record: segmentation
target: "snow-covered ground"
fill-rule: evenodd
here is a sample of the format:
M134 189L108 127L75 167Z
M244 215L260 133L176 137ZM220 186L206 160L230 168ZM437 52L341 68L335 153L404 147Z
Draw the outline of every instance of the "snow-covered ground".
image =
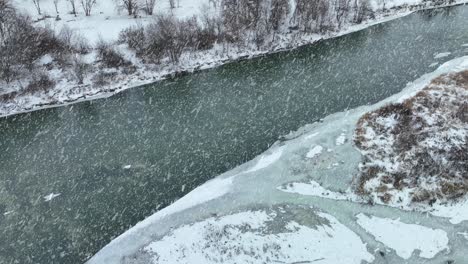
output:
M151 65L143 63L135 54L124 45L118 45L118 49L136 68L135 73L123 73L124 69L116 70L108 70L113 76L110 82L104 85L96 85L93 80L99 71L99 67L96 58L96 51L84 56L82 60L97 68L92 70L85 78L83 84L79 85L69 72L57 67L48 71L49 76L56 82L55 87L49 91L32 94L19 94L12 100L0 103L0 116L3 116L82 101L111 96L126 89L139 86L161 80L180 72L191 72L215 67L234 60L245 57L253 57L268 53L290 49L315 42L321 39L331 38L357 31L372 25L410 14L409 6L422 6L426 8L430 8L429 2L420 0L373 0L371 5L377 13L375 19L361 24L345 24L340 31L323 34L306 34L299 37L289 34L281 34L277 36L275 42L267 48L258 49L255 45L247 47L232 47L226 52L220 52L222 45L218 44L209 50L183 54L177 65L167 62L160 65ZM59 1L58 9L61 20L56 21L57 14L52 0L43 0L41 4L42 13L51 17L40 21L37 25L46 25L59 32L65 24L70 28L74 29L76 34L85 37L88 43L93 45L101 38L108 41L116 41L121 30L134 25L146 25L153 19L140 12L140 18L135 18L125 15L125 11L117 9L113 0L98 1L90 17L84 16L80 6L77 6L78 16L69 14L70 8L67 1ZM216 14L214 7L210 5L208 0L180 0L178 7L172 10L169 7L169 1L157 1L154 13L166 13L173 12L178 18L189 17L203 13ZM14 0L15 6L37 19L40 17L30 0ZM0 83L0 94L19 90L28 80L22 82ZM48 58L42 58L37 64L46 64ZM467 0L457 0L454 4L463 3ZM382 12L383 7L388 11Z
M49 26L58 32L66 25L86 37L87 40L94 44L100 38L109 41L117 41L120 32L124 29L132 26L148 24L154 17L146 15L143 11L139 11L137 19L127 15L125 10L118 8L118 1L112 0L98 0L92 10L91 16L86 17L79 1L76 1L77 16L70 14L71 8L70 3L65 0L58 1L58 8L59 13L56 12L54 0L40 0L41 11L41 15L38 15L37 11L31 0L14 0L14 5L21 11L32 16L36 20L41 18L40 25ZM209 4L209 0L179 0L179 7L170 10L169 1L157 1L154 11L156 13L172 13L178 17L183 18L201 14L205 6ZM51 17L42 20L43 16ZM56 20L57 14L61 20Z
M350 191L353 177L358 171L362 156L351 140L359 119L363 115L390 103L400 102L415 95L439 75L468 69L468 57L462 57L443 64L434 72L423 76L406 87L402 92L371 106L366 106L329 116L321 122L308 125L285 137L284 141L278 142L269 150L255 159L220 176L195 190L182 199L195 201L181 207L176 203L148 218L113 241L92 258L88 263L256 263L261 262L272 263L359 263L363 261L378 263L466 263L466 236L468 225L468 201L455 204L437 204L433 207L419 208L397 206L390 204L371 205ZM220 185L220 191L212 191ZM319 145L324 149L318 150Z

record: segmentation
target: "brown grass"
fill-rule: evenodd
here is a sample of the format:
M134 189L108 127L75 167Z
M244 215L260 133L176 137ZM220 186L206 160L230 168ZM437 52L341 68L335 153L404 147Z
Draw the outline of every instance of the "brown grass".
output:
M468 126L468 97L465 90L468 90L468 70L457 73L446 74L433 79L429 85L412 97L401 103L390 104L362 116L357 124L354 140L355 145L364 152L364 160L362 164L360 173L356 176L355 192L360 195L365 196L374 191L382 202L387 203L391 200L392 196L389 191L397 191L406 188L415 188L412 198L412 202L433 204L437 200L453 200L464 196L468 191L468 136L464 138L464 143L445 138L448 130L453 128L466 130ZM374 165L376 160L392 160L399 165L399 170L390 172L385 169ZM374 138L393 138L393 142L384 149L379 149L377 145L371 143ZM392 115L397 123L390 128L378 123L377 118L391 117ZM433 147L420 143L428 139L432 140L435 138L447 141ZM370 190L366 187L366 182L377 177L382 184ZM437 185L433 188L425 188L420 185L424 182L431 182ZM366 137L366 129L372 129L376 136L370 139ZM429 125L426 118L430 115L434 124Z

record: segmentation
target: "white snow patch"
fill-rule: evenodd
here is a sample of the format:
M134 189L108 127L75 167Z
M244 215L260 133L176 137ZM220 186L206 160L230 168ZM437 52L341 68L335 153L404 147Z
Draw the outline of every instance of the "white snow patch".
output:
M347 200L351 199L351 194L346 195L328 190L321 186L318 182L312 181L308 183L291 183L284 186L277 187L278 190L289 193L294 193L303 195L314 196L331 199L338 200Z
M308 140L312 138L317 136L318 135L320 134L317 132L314 133L310 134L311 135L307 135L306 134L305 139Z
M57 197L61 195L61 193L55 194L56 193L51 193L43 197L46 202L48 202Z
M450 52L444 52L442 53L436 54L434 57L434 59L438 59L442 58L447 57L452 53Z
M122 168L128 170L129 169L133 166L131 165L126 165Z
M306 155L307 158L311 158L310 159L315 157L321 154L323 150L323 147L319 145L318 145L314 147L310 150L309 151Z
M263 155L260 158L256 164L250 169L245 172L246 173L254 172L265 168L269 166L279 160L281 156L284 149L284 147L280 147L278 148L273 150L273 152L269 154Z
M337 146L343 145L346 141L346 137L345 133L341 133L341 134L338 138L337 137L335 142Z
M38 60L39 65L46 65L52 62L53 61L53 57L49 54L47 54L43 56L39 59L39 62Z
M185 263L202 263L206 264L217 263L231 264L238 263L297 263L317 261L324 264L372 262L374 258L367 250L360 237L343 225L330 215L322 213L317 214L329 221L329 225L320 225L315 228L301 225L293 221L284 224L284 229L277 233L263 232L267 227L268 221L273 221L273 216L264 211L248 211L217 218L212 218L190 225L186 225L176 229L170 234L157 241L151 243L144 250L153 255L152 262L160 264Z
M458 224L462 222L463 221L467 221L468 219L468 199L467 197L464 201L455 203L453 204L441 204L437 203L432 206L434 210L430 212L433 215L441 217L449 218L451 219L449 221L453 224Z
M413 224L407 224L402 222L398 219L394 220L385 218L381 218L373 216L369 217L361 213L357 217L357 223L369 233L374 236L376 240L395 250L396 254L405 259L409 259L415 250L420 250L419 256L423 258L433 258L435 255L444 250L448 250L448 237L445 231L438 229L432 229L424 226Z

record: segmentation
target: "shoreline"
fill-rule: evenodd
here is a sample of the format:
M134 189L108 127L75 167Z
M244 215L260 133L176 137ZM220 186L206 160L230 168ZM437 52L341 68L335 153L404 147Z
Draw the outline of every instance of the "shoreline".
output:
M468 202L451 205L437 204L436 211L425 212L413 207L403 208L377 203L371 207L365 201L342 187L349 187L354 177L349 172L350 164L358 165L362 156L351 141L357 121L362 115L392 103L401 102L416 95L434 79L442 74L457 72L468 68L468 56L463 56L449 61L441 65L434 71L423 75L408 84L402 91L372 105L362 106L346 111L334 113L324 118L323 122L306 125L287 135L287 143L277 142L266 151L255 158L211 179L170 205L139 222L115 238L85 263L120 263L128 257L136 256L135 252L144 252L151 243L156 243L178 228L199 223L212 217L212 212L216 212L216 217L222 217L233 212L243 212L262 205L313 205L315 210L333 215L339 219L350 214L359 218L356 213L365 214L383 219L394 219L396 212L401 220L412 224L433 228L442 222L452 225L446 230L453 232L451 228L468 219L462 214L468 206ZM309 174L284 174L300 165L308 167ZM245 195L241 203L231 201L240 194ZM345 205L347 209L337 212L334 206ZM346 162L340 163L342 153L348 153ZM352 225L346 225L353 231L360 234ZM427 221L422 225L420 219L430 219L435 221ZM316 146L321 146L323 149L317 150ZM297 163L291 162L292 156ZM214 193L208 190L220 190ZM288 198L300 198L293 201ZM380 248L380 244L375 246Z
M77 103L100 99L108 98L126 90L156 83L166 80L170 80L182 76L192 74L211 69L221 66L262 57L278 53L293 51L307 46L314 45L326 40L343 36L363 30L369 27L404 17L418 11L436 9L464 5L468 3L468 1L464 0L449 5L435 6L412 10L407 10L415 7L414 5L405 7L403 11L397 7L389 10L397 10L391 14L379 14L376 19L367 21L363 23L351 25L340 31L319 36L318 38L300 39L295 43L287 42L281 42L273 44L277 46L269 50L251 51L240 52L226 55L220 58L213 58L210 62L209 57L200 63L194 65L182 66L177 66L172 69L164 69L153 74L155 75L142 79L140 75L149 73L146 69L138 68L137 73L129 76L123 80L106 88L87 91L80 93L75 97L64 99L51 97L50 101L46 102L33 103L28 106L21 106L21 103L16 104L9 108L0 109L0 118L46 109L70 105ZM70 89L76 89L89 87L89 85L77 85Z

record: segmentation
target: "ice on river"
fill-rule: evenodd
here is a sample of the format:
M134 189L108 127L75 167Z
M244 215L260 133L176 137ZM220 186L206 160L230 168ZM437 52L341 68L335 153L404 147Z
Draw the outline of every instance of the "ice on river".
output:
M415 224L407 224L400 221L398 219L394 220L385 218L381 218L373 216L370 217L360 213L357 217L357 223L376 238L376 240L395 250L398 255L405 259L409 259L415 250L420 250L419 256L423 258L433 258L435 255L444 250L448 250L448 237L445 231L436 228L436 230Z
M158 241L153 242L143 249L150 256L154 263L166 264L179 263L223 263L227 264L244 263L307 263L315 261L326 264L347 263L359 263L363 260L370 262L374 259L358 235L354 233L332 216L324 213L309 216L316 219L315 225L304 223L298 223L294 219L283 221L287 214L295 212L289 212L290 208L279 208L271 210L251 211L242 212L217 218L213 217L197 223L180 227ZM339 255L335 250L340 249Z
M352 196L349 190L353 177L361 160L360 152L352 145L353 132L357 121L365 113L392 102L400 102L416 93L440 74L468 69L468 57L462 57L443 64L434 72L423 76L406 87L402 92L372 106L366 106L329 116L320 122L305 126L285 137L257 158L221 175L197 188L170 206L156 213L115 239L92 258L89 263L272 263L308 263L316 261L322 263L358 263L362 261L382 263L404 263L406 258L410 258L411 263L444 263L450 258L461 264L465 259L466 244L455 239L468 229L468 218L466 205L453 205L458 207L437 204L429 214L412 211L408 208L397 206L369 205ZM405 238L408 242L402 243L400 238ZM313 160L307 157L313 155Z
M56 194L55 193L51 193L43 197L46 202L48 202L52 200L61 195L60 193Z

